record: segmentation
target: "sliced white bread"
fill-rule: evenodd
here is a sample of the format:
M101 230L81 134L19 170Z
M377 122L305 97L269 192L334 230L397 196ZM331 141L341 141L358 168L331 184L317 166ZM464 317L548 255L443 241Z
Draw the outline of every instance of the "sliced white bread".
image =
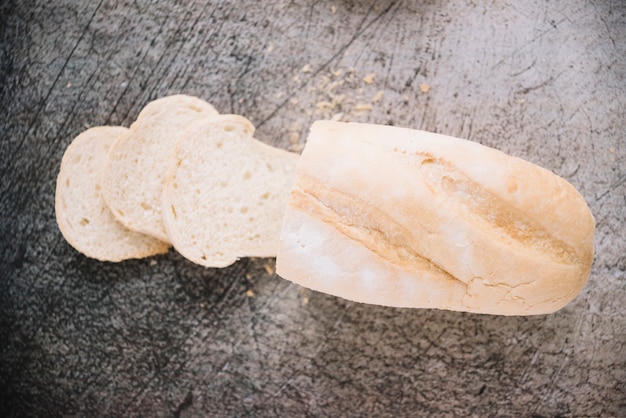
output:
M102 126L91 128L77 136L64 153L56 185L55 208L57 223L64 238L78 251L89 257L104 261L118 262L127 259L140 258L167 252L170 245L152 237L129 230L117 221L105 203L102 197L100 184L103 170L110 148L119 136L127 132L127 128Z
M218 112L208 103L198 98L184 95L174 95L150 102L140 113L137 119L126 133L121 135L110 151L103 178L103 195L107 204L117 219L129 229L147 234L166 242L170 242L163 224L161 209L161 199L166 171L177 139L181 132L192 123L217 116Z
M208 267L226 267L241 257L275 257L277 249L284 211L292 184L299 155L272 147L253 138L254 127L247 119L236 115L221 115L210 120L195 124L182 134L177 143L171 168L162 199L163 217L167 232L175 249L192 262Z

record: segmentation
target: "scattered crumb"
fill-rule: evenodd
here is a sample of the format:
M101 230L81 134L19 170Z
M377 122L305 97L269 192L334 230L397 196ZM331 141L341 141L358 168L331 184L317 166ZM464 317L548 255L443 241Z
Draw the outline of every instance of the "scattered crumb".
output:
M324 109L333 108L333 104L331 102L327 101L321 101L316 104L316 108L320 109Z
M271 42L267 47L266 52L270 53L273 52L274 48L274 46Z
M274 266L273 266L268 263L267 262L264 266L264 268L268 275L273 275L274 273Z
M344 116L343 112L338 112L340 113L335 113L331 118L332 121L340 121L343 117Z
M70 88L74 85L70 82L68 82L66 86L68 88Z
M250 298L254 297L255 296L255 292L254 294L253 290L250 289L246 291L246 296Z
M158 264L157 260L153 259L151 260L150 260L149 264L150 266L154 266Z
M307 64L302 67L301 72L305 73L309 73L312 72L312 66L309 64Z
M331 13L334 14L336 13L337 9L338 8L334 5L331 5Z
M373 108L372 104L368 103L367 103L356 104L355 109L357 111L371 111Z
M289 128L289 140L291 145L294 146L299 142L300 136L301 127L299 123L297 122L293 122Z
M299 153L305 148L305 144L303 143L298 143L289 147L290 151L294 152Z
M378 91L372 99L372 102L375 103L381 100L384 94L384 91L380 90L381 91Z
M363 78L363 81L368 85L373 83L375 78L376 74L372 73Z
M295 75L293 78L293 81L297 83L301 82L300 81L300 77L299 75Z
M253 277L251 273L246 273L245 276L247 280L251 280Z
M410 100L408 95L404 95L403 97L403 101L406 103L409 103Z
M609 149L610 153L614 154L615 153L615 149L614 147L610 147Z
M201 303L198 305L202 308L203 308L207 305L205 303Z
M309 298L307 297L303 297L302 299L302 303L305 305L307 305L309 302Z
M289 101L290 104L295 105L299 103L299 100L298 99L294 97L295 98L291 98Z
M282 98L280 97L284 96L285 92L281 91L280 91L276 93L275 96L277 98Z
M427 93L429 91L430 87L428 84L424 83L423 82L420 86L420 89L422 93Z

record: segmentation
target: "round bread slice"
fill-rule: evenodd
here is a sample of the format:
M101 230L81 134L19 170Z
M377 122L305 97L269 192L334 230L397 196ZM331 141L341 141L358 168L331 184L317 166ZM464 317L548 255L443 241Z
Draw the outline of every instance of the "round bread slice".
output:
M254 127L247 119L236 115L222 115L205 122L195 124L182 134L176 146L168 180L163 193L163 217L167 232L175 249L191 261L207 267L225 267L232 264L240 257L272 257L276 255L283 216L292 184L299 155L267 145L253 138Z
M56 219L62 234L72 247L89 257L103 261L117 262L128 259L140 258L167 252L170 245L152 237L129 230L117 221L102 198L100 182L102 177L102 171L110 148L120 135L126 132L127 128L102 126L91 128L77 136L65 151L57 181L55 200Z
M129 229L144 233L166 242L170 242L163 224L161 210L161 198L166 171L177 139L181 131L194 122L214 117L219 113L208 103L198 98L184 95L174 95L150 102L141 112L128 131L119 138L110 151L103 178L103 193L105 201L117 219Z

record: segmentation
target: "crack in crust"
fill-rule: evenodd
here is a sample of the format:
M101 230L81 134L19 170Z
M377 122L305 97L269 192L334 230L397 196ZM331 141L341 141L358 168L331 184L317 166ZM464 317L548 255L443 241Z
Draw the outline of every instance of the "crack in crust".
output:
M580 264L580 258L574 249L564 242L554 237L536 221L530 218L522 211L512 206L496 195L483 187L451 164L425 153L417 155L425 183L434 194L443 195L449 198L456 207L465 208L467 213L473 218L488 226L488 228L509 241L517 242L523 246L548 256L554 261L563 264ZM509 193L515 193L518 187L517 182L513 179L509 179L507 187Z
M327 189L317 180L312 177L301 175L292 192L290 204L293 208L309 214L329 225L342 234L350 239L358 242L383 259L409 272L427 272L445 281L452 281L462 284L466 289L468 284L451 274L428 258L418 254L410 244L409 240L410 234L386 213L362 200L338 191Z

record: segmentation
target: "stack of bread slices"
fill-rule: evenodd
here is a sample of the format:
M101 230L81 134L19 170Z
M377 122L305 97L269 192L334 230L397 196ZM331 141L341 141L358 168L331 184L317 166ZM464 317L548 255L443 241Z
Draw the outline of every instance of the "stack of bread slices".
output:
M188 95L174 95L155 100L146 105L130 128L107 126L90 128L76 137L64 153L57 181L55 208L57 221L64 237L75 249L91 258L113 262L165 253L171 246L191 261L209 267L226 267L241 257L276 257L283 214L294 177L298 154L272 147L254 138L254 126L244 117L237 115L221 115L206 101Z

